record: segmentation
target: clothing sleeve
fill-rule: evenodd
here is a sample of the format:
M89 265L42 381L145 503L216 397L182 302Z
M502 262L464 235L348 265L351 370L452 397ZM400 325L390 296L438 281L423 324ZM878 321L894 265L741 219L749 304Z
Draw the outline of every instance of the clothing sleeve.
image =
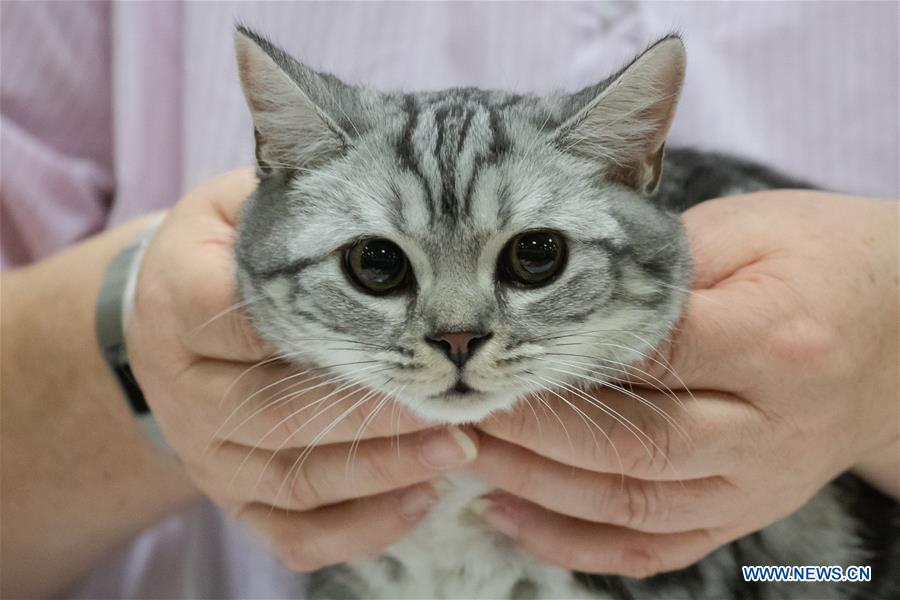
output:
M91 2L46 3L4 2L0 4L0 70L4 74L0 80L0 262L3 268L20 266L53 253L104 227L114 183L113 165L109 22L111 3Z

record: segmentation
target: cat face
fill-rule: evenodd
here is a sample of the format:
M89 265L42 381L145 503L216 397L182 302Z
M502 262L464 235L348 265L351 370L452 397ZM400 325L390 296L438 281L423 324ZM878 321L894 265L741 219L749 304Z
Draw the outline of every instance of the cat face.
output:
M470 89L420 94L383 94L350 86L304 67L250 31L240 30L236 39L242 80L256 129L260 186L242 214L237 249L240 288L258 329L296 363L326 368L350 383L389 394L425 418L446 422L476 421L534 392L595 384L614 378L666 335L680 312L689 271L687 248L678 218L657 208L649 198L658 183L664 139L682 79L684 59L680 40L670 37L656 44L616 77L570 96L532 97Z

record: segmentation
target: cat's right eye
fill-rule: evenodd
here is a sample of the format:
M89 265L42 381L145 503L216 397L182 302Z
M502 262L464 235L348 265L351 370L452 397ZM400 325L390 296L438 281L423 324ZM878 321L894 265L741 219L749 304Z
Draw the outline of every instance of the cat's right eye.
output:
M381 238L371 238L357 241L346 250L345 255L344 266L349 276L363 290L375 295L381 295L389 293L404 286L408 282L409 268L408 259L400 248L391 241Z

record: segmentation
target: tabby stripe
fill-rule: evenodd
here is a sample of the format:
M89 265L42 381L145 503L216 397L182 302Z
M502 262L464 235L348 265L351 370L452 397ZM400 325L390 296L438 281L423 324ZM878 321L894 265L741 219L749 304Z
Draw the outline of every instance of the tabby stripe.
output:
M475 111L470 108L466 113L464 121L460 130L457 146L457 154L461 154L468 136L469 130Z
M412 138L418 124L419 110L414 99L411 95L406 95L400 108L407 114L407 119L396 148L397 153L403 167L417 177L425 193L429 215L429 222L433 224L436 217L434 206L434 201L431 191L416 159Z
M434 153L441 179L441 209L443 213L455 219L457 215L458 200L456 196L453 175L456 166L452 156L445 159L442 155L442 149L446 132L446 121L451 112L451 107L445 106L435 110L434 118L437 131L437 138Z

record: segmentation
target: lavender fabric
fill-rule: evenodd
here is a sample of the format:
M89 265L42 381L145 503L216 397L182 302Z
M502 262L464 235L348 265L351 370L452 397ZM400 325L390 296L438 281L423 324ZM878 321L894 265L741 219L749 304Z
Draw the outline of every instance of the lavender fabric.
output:
M900 197L898 3L830 2L737 3L616 1L601 3L454 3L130 2L0 2L0 201L0 260L5 269L38 260L108 226L171 204L204 178L253 161L252 127L240 91L232 50L232 29L237 21L265 33L305 62L353 81L391 89L431 89L469 85L537 92L574 89L600 79L656 38L674 29L683 33L688 49L688 79L669 143L730 152L762 162L828 189L866 195ZM149 532L113 557L70 594L76 597L285 597L296 593L297 577L278 566L242 528L223 519L211 505L202 504Z
M893 197L900 192L898 3L828 2L737 3L681 2L643 3L299 3L3 2L2 7L2 75L0 79L2 236L2 264L13 267L49 255L112 223L167 206L205 177L253 161L250 119L240 94L231 45L233 24L239 20L271 36L293 54L349 80L386 88L432 88L473 85L541 92L574 88L596 81L661 34L676 29L685 35L689 59L687 82L670 143L739 153L833 190Z

